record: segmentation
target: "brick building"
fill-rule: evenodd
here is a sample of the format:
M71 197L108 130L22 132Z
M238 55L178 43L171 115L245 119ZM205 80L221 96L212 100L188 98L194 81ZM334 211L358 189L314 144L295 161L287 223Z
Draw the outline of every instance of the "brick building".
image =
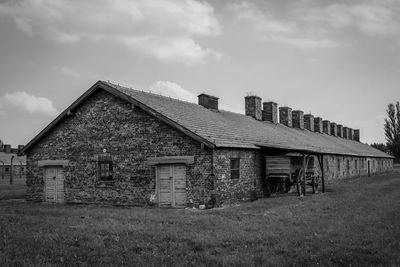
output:
M392 168L393 158L359 141L360 132L355 129L352 140L338 136L336 130L332 131L330 122L287 107L281 108L274 102L264 102L258 96L246 96L244 115L218 109L218 98L204 94L199 95L199 104L190 103L150 93L134 90L100 80L72 104L32 140L27 144L23 151L27 157L27 167L29 171L27 176L28 196L29 200L76 203L111 203L119 205L146 205L153 204L170 207L183 207L202 204L209 206L266 196L269 192L266 181L267 159L274 156L291 155L293 163L299 155L322 163L313 167L317 175L321 174L326 180L384 171Z
M22 150L24 146L18 146L18 148L13 148L8 144L0 144L0 179L5 180L9 180L11 176L16 179L25 179L26 171L26 156L17 156L18 152Z

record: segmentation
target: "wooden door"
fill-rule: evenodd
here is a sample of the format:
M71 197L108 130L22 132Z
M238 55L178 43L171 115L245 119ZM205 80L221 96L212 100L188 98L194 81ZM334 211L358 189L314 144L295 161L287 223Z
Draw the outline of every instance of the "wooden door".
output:
M46 167L45 170L45 199L47 202L51 202L58 203L64 202L64 182L63 171L61 166L52 166L50 167Z
M162 165L158 166L157 171L158 198L160 208L161 207L186 207L186 165L177 164L175 165Z
M186 202L186 166L184 165L173 165L173 174L174 174L173 178L174 182L173 195L174 195L173 200L173 207L186 207L187 203Z

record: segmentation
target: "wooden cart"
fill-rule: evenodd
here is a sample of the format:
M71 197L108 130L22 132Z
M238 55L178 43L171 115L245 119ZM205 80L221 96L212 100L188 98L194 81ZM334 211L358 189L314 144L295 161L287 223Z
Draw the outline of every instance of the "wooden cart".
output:
M313 194L318 191L319 179L319 175L316 173L314 165L314 158L310 156L293 156L286 155L284 156L266 156L266 173L267 189L270 194L275 193L288 193L294 185L296 186L296 190L299 196L302 196L306 194L306 186L311 186Z

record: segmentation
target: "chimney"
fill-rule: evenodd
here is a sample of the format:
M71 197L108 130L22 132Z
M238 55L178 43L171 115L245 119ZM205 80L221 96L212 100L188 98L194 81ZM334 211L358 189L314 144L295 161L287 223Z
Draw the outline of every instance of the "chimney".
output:
M335 122L331 122L331 135L333 136L337 136L337 124Z
M262 101L260 97L256 96L246 96L245 99L245 114L246 116L250 116L257 120L261 120L262 118L261 101Z
M339 124L338 126L337 124L337 136L343 138L343 125Z
M343 137L344 139L348 139L349 134L349 130L348 127L343 127Z
M278 122L278 104L274 102L265 102L263 103L262 120L264 121L268 121L272 123L277 124Z
M349 127L349 132L348 139L353 140L354 133L354 129L350 128Z
M324 132L323 131L322 123L322 119L321 117L317 117L315 118L314 119L314 131L320 133Z
M291 127L292 127L292 109L289 107L279 107L279 117L280 123L286 126Z
M18 145L18 152L21 152L23 150L24 146L25 145Z
M304 129L304 112L300 110L296 110L292 112L292 119L293 127L295 128Z
M11 145L9 144L5 144L4 147L4 152L7 153L11 153Z
M353 137L355 141L360 142L360 130L359 129L355 129L354 132L354 136Z
M203 94L198 95L198 104L208 109L211 109L218 110L218 98L214 96L208 95L203 93Z
M305 116L304 114L304 127L308 130L314 132L314 116L310 114L306 114Z
M330 121L326 120L323 120L323 132L329 135L331 134L331 132L330 125L331 125Z

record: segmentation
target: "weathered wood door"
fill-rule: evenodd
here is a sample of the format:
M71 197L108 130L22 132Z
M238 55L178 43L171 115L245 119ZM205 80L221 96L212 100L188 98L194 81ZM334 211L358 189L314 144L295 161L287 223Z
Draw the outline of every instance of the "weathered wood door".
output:
M157 175L158 199L160 207L186 207L186 166L182 164L174 164L172 165L159 165L157 168Z
M64 181L63 170L61 166L50 166L45 168L45 199L47 202L51 202L60 203L64 202Z

